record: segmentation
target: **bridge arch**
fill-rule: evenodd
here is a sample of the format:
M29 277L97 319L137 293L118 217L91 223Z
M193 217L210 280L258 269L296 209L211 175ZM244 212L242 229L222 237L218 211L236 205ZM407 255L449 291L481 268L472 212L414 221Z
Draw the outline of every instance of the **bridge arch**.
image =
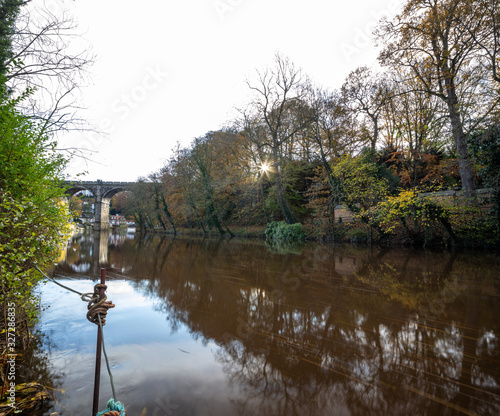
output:
M108 198L110 199L118 193L125 191L130 191L130 189L126 189L122 187L117 187L106 191L106 192L103 196L103 198Z
M81 186L76 184L73 186L71 186L71 188L66 189L64 193L69 197L73 196L74 195L79 192L83 191L87 191L92 192L92 190L84 186Z
M130 191L136 183L134 182L107 182L98 180L96 181L75 181L73 182L69 181L63 182L66 188L65 193L70 197L80 191L88 191L92 193L95 199L95 215L94 230L97 231L105 230L109 228L109 206L112 197L118 193L124 191Z

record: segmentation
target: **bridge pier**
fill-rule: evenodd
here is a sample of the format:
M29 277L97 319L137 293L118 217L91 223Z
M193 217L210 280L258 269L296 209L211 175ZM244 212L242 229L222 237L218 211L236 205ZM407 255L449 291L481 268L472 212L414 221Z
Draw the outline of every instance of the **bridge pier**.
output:
M110 202L111 198L105 198L96 196L95 207L94 206L95 212L95 221L93 227L94 231L104 231L110 229L109 220L109 212Z
M109 231L93 231L93 247L92 251L93 275L95 277L99 276L101 268L109 266L108 255Z
M116 193L129 190L135 185L135 183L129 182L105 182L98 180L95 182L86 181L76 182L65 182L65 184L68 188L65 193L70 196L80 191L90 191L93 195L95 199L94 210L95 218L94 227L94 231L104 231L110 229L109 220L109 208L111 199Z

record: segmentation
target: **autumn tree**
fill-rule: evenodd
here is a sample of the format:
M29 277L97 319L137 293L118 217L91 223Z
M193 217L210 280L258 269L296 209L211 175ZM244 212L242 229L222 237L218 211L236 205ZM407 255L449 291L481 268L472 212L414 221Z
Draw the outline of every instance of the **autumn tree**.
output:
M357 136L354 127L354 118L348 108L343 95L336 91L331 92L318 88L309 87L307 101L312 111L312 120L308 127L307 134L312 144L312 148L321 162L321 169L316 169L316 175L307 194L311 200L311 206L316 210L321 209L318 205L325 203L330 216L330 226L333 232L335 225L335 207L340 201L339 183L333 173L333 164L339 160L343 155L352 153L357 145ZM325 190L324 181L327 185Z
M420 176L424 174L424 168L429 162L437 163L437 156L448 144L445 115L446 111L441 100L423 89L418 78L410 77L400 69L391 73L390 86L391 93L382 109L381 120L384 126L384 133L382 142L382 156L387 164L400 176L402 185L416 186Z
M361 215L382 200L386 198L389 193L389 181L384 176L381 171L381 167L376 164L373 160L373 151L367 149L356 157L346 156L334 167L333 174L339 183L339 187L342 192L342 200L348 207L351 211Z
M199 172L199 179L204 189L206 206L207 224L215 226L221 235L227 231L229 234L233 235L226 225L215 197L215 185L213 179L214 167L218 160L225 160L219 159L218 148L213 137L215 133L209 133L204 137L195 139L191 152L191 156Z
M198 170L191 156L191 149L187 148L180 148L179 146L175 149L174 154L167 164L162 170L162 179L164 183L168 188L167 200L171 211L173 206L179 222L195 223L206 233L203 207L204 206L203 189L197 180L198 174Z
M82 217L83 211L83 205L82 200L79 196L75 195L74 195L69 198L68 206L70 214L74 222L79 222L81 217Z
M131 197L130 193L126 191L122 192L120 192L113 196L113 197L110 202L110 215L113 211L116 214L120 214L124 213L126 208L128 204L128 202Z
M479 2L467 0L408 0L402 11L393 21L383 20L378 30L378 38L385 46L379 58L382 64L394 68L402 66L408 68L412 76L417 78L420 85L419 89L440 98L446 105L459 164L463 188L467 196L474 196L476 189L471 160L466 141L468 133L476 128L478 123L488 116L498 104L498 95L489 99L488 95L489 83L487 70L488 58L478 42L478 37L491 39L494 32L486 28L487 19L482 19L483 13L477 8L472 6ZM485 98L479 105L471 100L478 97ZM466 116L470 121L469 126L464 125Z
M126 216L133 216L135 222L137 226L142 232L155 229L156 217L156 212L152 203L154 195L153 187L148 178L140 177L132 188L126 211Z
M378 75L374 74L370 68L365 66L356 69L350 73L342 87L342 93L347 104L358 120L361 128L361 133L372 149L375 149L379 139L381 127L381 113L383 108L386 103L390 93L387 82Z
M354 117L351 113L344 96L338 91L329 91L319 88L310 88L308 92L307 100L311 113L311 119L306 132L309 139L313 144L312 147L315 154L322 162L325 168L331 173L331 163L345 154L350 154L354 153L361 143L357 134Z
M160 172L155 172L149 175L148 178L151 184L151 188L154 211L157 222L157 224L161 226L164 231L167 231L169 227L168 226L172 227L173 234L176 235L177 233L174 220L167 203L165 197L165 191L163 181L163 173L164 173L161 169Z
M310 121L310 117L304 104L305 90L304 86L305 82L300 71L286 58L276 54L274 66L258 73L258 80L254 83L247 82L249 87L257 96L251 104L266 130L266 136L261 138L261 145L269 150L275 181L277 200L281 211L287 223L292 224L298 221L287 198L283 179L284 147L304 129Z

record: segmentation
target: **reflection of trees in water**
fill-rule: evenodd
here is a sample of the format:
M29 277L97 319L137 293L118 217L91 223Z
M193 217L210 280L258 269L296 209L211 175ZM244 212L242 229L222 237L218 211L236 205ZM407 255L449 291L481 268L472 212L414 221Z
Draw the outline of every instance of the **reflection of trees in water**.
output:
M481 414L497 414L500 409L498 325L497 286L498 258L443 253L434 255L412 251L352 251L348 248L305 246L300 255L270 253L261 243L252 241L202 240L178 241L152 236L143 240L127 242L110 253L114 263L130 266L139 288L159 300L158 308L166 314L173 328L185 323L194 337L206 342L213 341L220 347L215 356L236 388L235 404L239 414L259 414L308 415L331 414L332 409L358 414L451 414L468 409ZM434 304L444 305L439 314L421 315L422 306ZM455 295L446 297L444 290L449 282L455 282ZM284 295L272 296L278 290Z

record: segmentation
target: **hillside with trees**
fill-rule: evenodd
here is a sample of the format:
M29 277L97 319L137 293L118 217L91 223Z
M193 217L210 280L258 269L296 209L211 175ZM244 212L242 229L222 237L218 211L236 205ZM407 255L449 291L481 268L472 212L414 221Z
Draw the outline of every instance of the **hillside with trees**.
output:
M194 139L189 147L177 147L163 169L145 178L129 201L128 209L142 231L192 229L205 233L232 234L242 227L265 227L272 222L301 223L309 236L328 239L389 241L412 244L495 244L499 242L500 102L499 66L500 58L500 9L498 2L453 0L439 1L410 0L393 20L380 22L375 34L381 49L379 70L364 66L351 71L343 84L334 89L319 87L287 58L278 53L270 66L261 70L247 84L253 98L239 109L239 115L224 128ZM355 222L347 224L335 213L340 205L353 214Z

